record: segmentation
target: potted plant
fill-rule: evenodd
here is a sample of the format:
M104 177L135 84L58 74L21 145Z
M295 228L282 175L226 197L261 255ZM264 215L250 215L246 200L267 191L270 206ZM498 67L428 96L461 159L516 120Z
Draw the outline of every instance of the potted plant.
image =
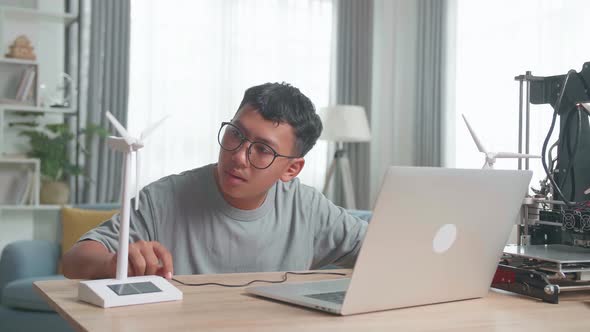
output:
M39 127L34 123L28 124L32 129L22 130L19 134L29 138L31 149L26 155L31 158L39 158L41 167L41 177L42 181L41 185L40 200L42 204L66 204L69 200L69 187L66 182L67 176L73 176L82 175L82 169L77 165L72 163L69 159L67 152L67 145L78 136L71 132L66 124L62 123L54 124L49 124ZM104 128L95 125L91 125L80 131L80 135L87 134L96 134L102 137L106 137L108 133ZM81 149L82 153L87 153L85 150ZM25 125L25 123L20 123L20 125Z

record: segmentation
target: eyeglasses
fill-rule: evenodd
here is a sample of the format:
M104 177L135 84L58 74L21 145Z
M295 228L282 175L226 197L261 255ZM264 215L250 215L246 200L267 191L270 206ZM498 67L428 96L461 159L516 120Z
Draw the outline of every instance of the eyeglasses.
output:
M229 151L234 151L240 149L244 142L249 141L250 145L247 150L247 157L249 162L254 168L261 169L265 169L269 167L277 157L290 158L288 159L299 158L298 156L292 156L282 155L276 152L273 148L266 144L261 142L255 142L248 139L245 136L238 127L229 122L222 122L221 127L218 133L218 141L222 149Z

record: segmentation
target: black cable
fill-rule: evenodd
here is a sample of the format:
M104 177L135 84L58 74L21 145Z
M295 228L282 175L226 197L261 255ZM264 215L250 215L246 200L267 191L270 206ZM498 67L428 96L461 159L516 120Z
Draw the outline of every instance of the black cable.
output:
M585 91L588 98L590 98L590 90L588 85L584 77L584 76L579 73L578 72L578 76L583 86L584 90Z
M571 187L570 192L570 200L575 201L575 191L576 187L575 186L575 170L572 168L570 172Z
M288 274L299 275L311 275L315 274L328 275L333 275L346 276L346 273L330 272L285 272L281 280L275 280L277 281L269 280L253 280L247 283L243 284L223 284L214 282L202 283L186 283L174 278L171 279L183 285L188 286L200 286L213 285L225 287L243 287L248 286L256 282L271 283L282 283L288 280Z
M563 177L564 181L559 186L563 186L565 181L567 172L570 172L571 187L570 190L570 200L575 200L576 185L575 180L575 174L574 161L576 157L580 140L582 129L582 110L588 115L590 115L590 111L581 104L577 102L576 107L577 111L576 114L578 121L578 125L576 129L575 139L573 149L570 148L570 136L566 131L565 135L567 135L567 141L568 153L570 157L568 164L567 170ZM584 91L586 91L586 95L590 98L590 90L588 89L588 85L584 78L580 73L576 73L576 75L584 87ZM570 129L570 116L572 112L569 112L565 127L563 128Z
M542 150L542 157L541 159L543 167L546 173L547 177L551 183L554 189L558 194L561 199L563 200L566 205L571 206L576 205L575 202L571 202L564 196L559 187L555 181L551 173L549 172L545 158L547 150L547 145L553 131L557 117L559 108L561 105L566 86L569 79L571 75L577 73L573 70L570 70L566 75L557 101L555 106L551 124L547 135L543 143Z
M563 130L565 131L560 131L560 135L559 140L560 144L558 146L558 155L567 149L568 155L572 156L572 151L570 139L570 135L568 135L567 130ZM562 167L559 173L559 181L558 185L561 189L565 184L570 171L573 165L572 159L570 158L566 167ZM569 111L566 116L563 128L568 129L570 126L571 121L573 112Z
M559 138L557 141L553 143L549 149L548 153L549 159L549 164L548 168L550 173L553 174L554 174L555 170L556 162L558 159L557 157L553 158L552 153L553 149L554 149L558 146L559 142ZM549 180L546 178L542 181L546 184Z
M569 159L567 167L564 169L565 171L562 175L562 180L558 186L563 187L568 176L569 175L572 184L570 190L570 200L575 200L575 173L574 168L577 151L581 134L581 127L582 123L580 106L578 104L575 112L573 111L568 112L564 128L566 129L562 134L566 137L562 139L566 141L567 152L568 150ZM574 113L577 117L577 124L573 146L571 145L571 141L570 136L568 130L570 128Z
M574 143L573 154L570 154L572 163L571 172L571 179L572 183L570 195L570 200L575 200L576 183L575 182L575 170L573 162L577 155L578 147L580 140L582 129L582 116L581 105L578 104L576 113L578 120L578 126L577 126L575 142Z
M558 146L559 140L557 140L549 149L549 153L548 151L549 157L549 162L550 162L549 166L549 170L553 173L555 164L555 161L557 161L557 157L555 158L553 158L552 154L552 150Z

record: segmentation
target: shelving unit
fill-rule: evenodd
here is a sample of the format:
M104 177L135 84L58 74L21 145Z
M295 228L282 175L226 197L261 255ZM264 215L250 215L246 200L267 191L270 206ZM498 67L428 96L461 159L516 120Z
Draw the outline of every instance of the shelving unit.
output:
M77 15L66 13L53 12L49 11L25 8L21 8L8 6L0 6L0 15L20 20L36 20L54 23L58 23L66 25L66 26L76 21L77 19Z
M23 157L28 149L28 139L18 135L19 131L8 123L34 121L42 125L49 123L59 123L77 115L76 108L61 108L48 106L53 98L44 98L59 96L58 81L60 76L66 69L66 29L78 19L76 14L65 12L65 0L0 0L0 98L2 98L0 105L0 170L13 166L17 169L29 168L34 171L34 190L33 199L27 204L15 204L16 199L0 202L0 250L8 243L21 239L40 239L57 241L59 237L59 205L41 205L39 200L41 181L39 160ZM24 70L32 65L36 71L33 89L34 94L28 103L11 102L15 95ZM37 60L18 59L5 57L13 42L19 35L25 35L31 42ZM76 105L75 95L70 105ZM77 91L77 87L73 86L73 91ZM40 84L46 87L43 91Z
M35 205L31 206L13 205L0 205L0 211L58 211L63 207L60 205Z
M31 60L19 59L10 58L2 57L4 58L0 58L0 63L12 64L25 65L38 65L38 62L36 61Z
M21 122L37 122L41 125L62 122L68 117L77 116L77 110L73 108L57 108L47 106L41 92L40 85L45 84L47 93L59 92L57 76L65 70L65 29L77 20L77 15L64 12L65 0L33 0L17 2L0 0L0 97L2 101L0 105L0 166L26 164L30 164L30 159L22 157L28 151L28 142L25 138L18 135L19 131L10 127L10 123ZM10 102L15 99L16 86L22 78L22 73L26 68L34 66L35 76L33 91L33 99L26 102ZM36 60L31 60L6 57L10 46L19 35L26 35L34 48ZM40 186L37 180L35 204L23 208L30 208L39 206L39 194ZM36 174L35 178L40 180L40 167L35 167ZM14 7L15 5L21 6L29 8ZM12 75L1 75L7 73Z
M36 106L2 104L1 104L0 105L0 159L2 156L21 155L26 152L19 149L18 147L13 150L9 150L8 147L12 147L16 144L14 136L12 139L6 139L5 131L10 130L9 126L10 124L6 116L12 114L16 115L20 114L33 113L40 116L44 116L43 120L46 120L46 115L57 117L62 120L69 116L73 116L77 115L76 110L71 108L56 108ZM21 145L25 144L21 140Z
M22 105L4 104L0 104L0 110L7 112L24 113L36 112L39 113L45 113L60 114L65 116L72 115L76 115L77 111L71 108L58 108L54 107L32 106Z

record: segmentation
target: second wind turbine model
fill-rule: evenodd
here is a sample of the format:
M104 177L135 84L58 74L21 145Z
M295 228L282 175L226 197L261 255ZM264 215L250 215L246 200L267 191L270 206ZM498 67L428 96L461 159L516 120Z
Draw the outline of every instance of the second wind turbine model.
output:
M540 156L534 155L517 153L509 152L491 152L487 151L477 136L475 132L472 128L464 115L462 116L467 127L479 151L485 154L485 161L482 169L493 169L495 164L496 158L541 158Z

